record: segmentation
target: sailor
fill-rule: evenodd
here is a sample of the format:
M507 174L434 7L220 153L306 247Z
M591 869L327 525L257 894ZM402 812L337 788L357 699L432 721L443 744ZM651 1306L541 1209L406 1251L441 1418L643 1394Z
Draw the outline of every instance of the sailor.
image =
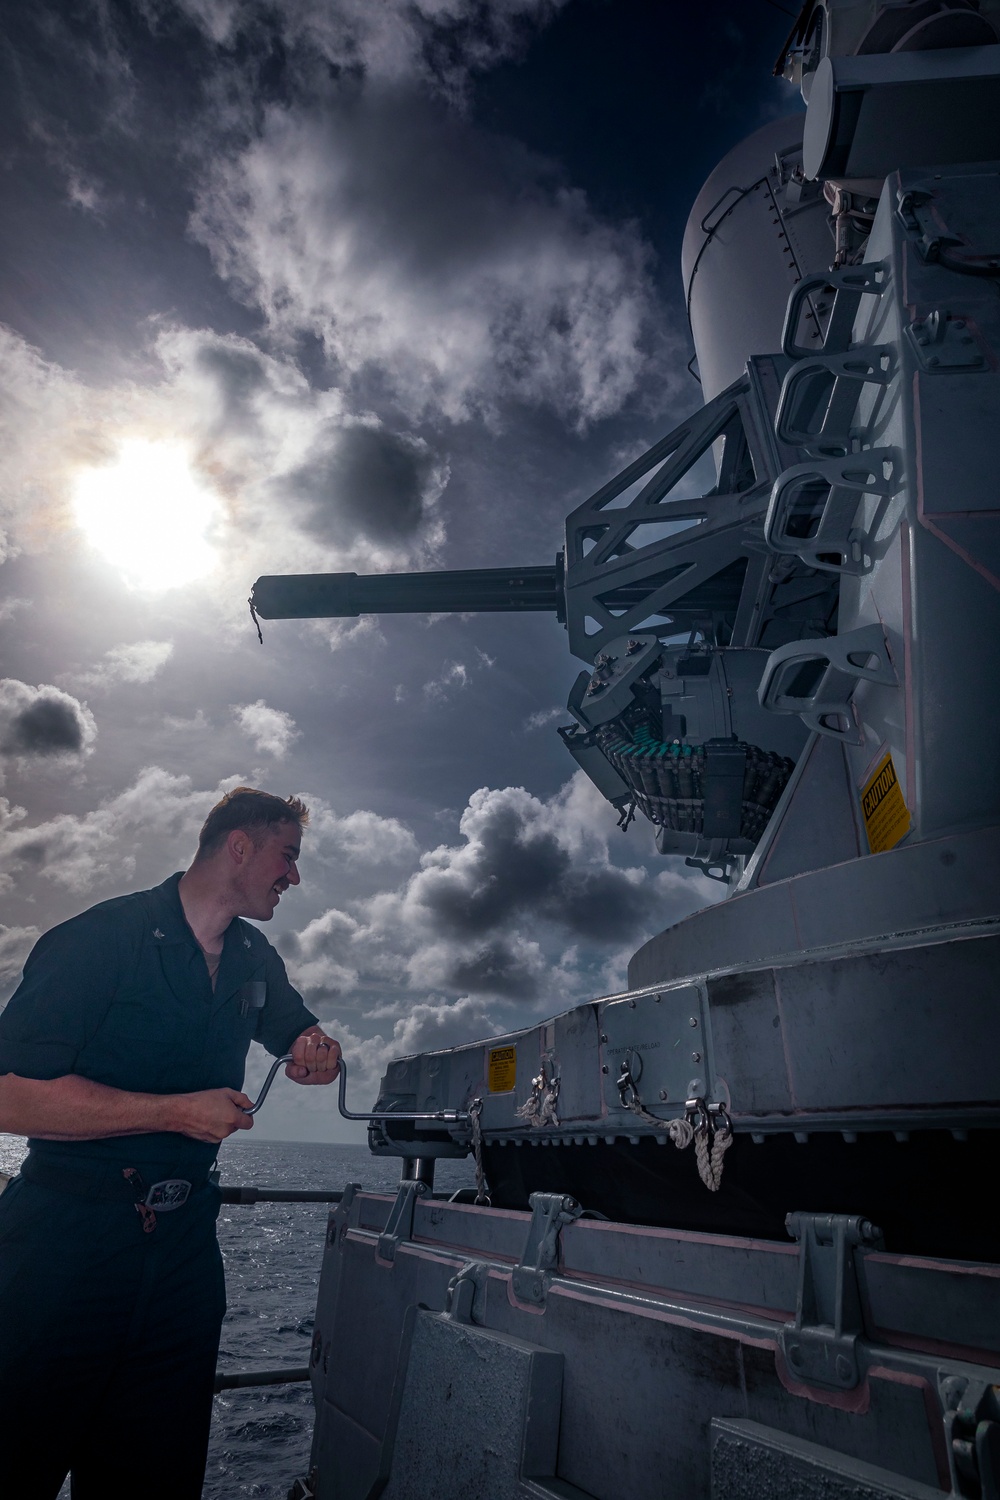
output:
M44 934L28 958L21 984L0 1018L0 1130L30 1137L21 1173L0 1197L0 1400L4 1437L0 1457L0 1492L53 1498L72 1471L74 1500L131 1495L191 1500L201 1495L225 1288L215 1226L221 1197L210 1176L219 1143L254 1124L242 1086L248 1044L255 1039L275 1055L293 1053L285 1073L300 1085L330 1084L338 1074L340 1049L322 1030L289 982L281 959L251 921L269 921L287 887L300 883L297 865L307 810L301 801L242 787L228 793L207 817L192 866L154 889L106 901Z

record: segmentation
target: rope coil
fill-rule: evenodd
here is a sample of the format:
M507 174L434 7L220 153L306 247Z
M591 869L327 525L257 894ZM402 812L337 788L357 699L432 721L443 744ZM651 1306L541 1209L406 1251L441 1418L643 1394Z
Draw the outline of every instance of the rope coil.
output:
M665 1127L669 1138L677 1149L682 1150L694 1143L696 1164L701 1182L711 1192L719 1191L721 1184L725 1154L733 1140L732 1123L724 1107L711 1111L702 1097L687 1101L685 1116L666 1122L653 1115L643 1106L627 1059L623 1061L617 1084L622 1105L662 1133Z

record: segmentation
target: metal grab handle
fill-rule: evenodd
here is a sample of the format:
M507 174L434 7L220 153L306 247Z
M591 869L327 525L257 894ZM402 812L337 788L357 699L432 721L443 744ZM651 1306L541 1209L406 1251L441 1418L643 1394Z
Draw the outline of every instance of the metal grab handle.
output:
M469 1111L444 1110L434 1111L388 1111L357 1113L349 1111L346 1106L347 1066L342 1056L339 1065L338 1110L345 1119L368 1123L374 1121L433 1121L462 1125L470 1123ZM293 1054L287 1054L276 1059L270 1069L257 1100L243 1112L251 1116L257 1113L263 1104L280 1067L293 1061Z

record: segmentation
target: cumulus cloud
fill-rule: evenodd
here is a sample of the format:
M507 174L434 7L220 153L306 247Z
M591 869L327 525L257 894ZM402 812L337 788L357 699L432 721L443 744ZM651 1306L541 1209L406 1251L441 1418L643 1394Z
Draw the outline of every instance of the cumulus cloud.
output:
M8 1000L19 982L25 960L40 935L39 929L33 926L19 927L10 927L0 924L0 1006Z
M645 364L654 304L648 249L635 226L616 227L597 218L583 194L562 184L552 167L516 143L474 129L459 115L409 88L368 83L366 87L342 88L320 104L270 108L255 138L237 150L212 156L191 227L208 247L220 272L284 334L318 336L344 381L375 376L411 417L495 417L501 402L512 401L547 407L579 427L616 412L635 389Z
M76 681L89 686L106 687L119 683L128 684L146 684L156 677L173 653L173 643L169 641L144 640L120 645L107 651L102 660L96 667L77 677Z
M91 752L97 733L94 717L85 704L60 688L48 685L32 686L17 680L8 678L0 680L0 755L27 761L42 759L81 759Z
M174 775L157 766L145 767L130 787L100 803L98 807L79 815L62 813L37 824L27 824L25 809L2 804L0 822L0 867L14 874L27 870L71 891L107 891L112 894L134 885L137 869L155 881L163 880L163 864L172 860L186 861L194 851L199 829L211 804L244 779L239 776L229 777L211 792L193 788L190 777Z
M706 883L668 872L653 879L641 868L616 864L608 841L617 834L613 816L586 779L578 773L554 798L540 799L520 788L482 789L472 796L460 821L460 841L424 852L414 872L399 886L327 911L282 941L292 974L314 1005L378 997L383 1013L408 1014L413 999L444 994L483 1002L546 1000L556 1007L598 976L620 983L625 956L634 937L675 919L705 902Z
M391 1053L396 1056L450 1046L495 1033L498 1029L481 1000L470 997L464 997L456 1001L433 1001L414 1004L394 1023Z
M310 816L309 832L310 844L319 859L329 864L347 862L353 866L415 865L418 855L418 846L412 831L396 818L382 816L368 810L360 809L344 816L337 815L323 800L309 800Z
M275 758L282 758L300 733L291 715L285 711L268 706L262 698L252 703L240 706L233 705L232 711L240 727L250 738L259 750Z
M71 891L118 891L141 880L162 881L166 868L186 863L196 848L197 835L210 807L235 786L246 784L246 775L239 772L208 788L194 784L191 776L174 774L153 764L141 769L132 785L81 814L60 814L39 823L30 822L26 810L0 797L0 869L14 875L27 870ZM368 871L387 868L396 871L417 861L417 847L412 833L396 820L360 810L340 817L324 800L304 791L303 796L311 812L308 840L308 856L327 866Z

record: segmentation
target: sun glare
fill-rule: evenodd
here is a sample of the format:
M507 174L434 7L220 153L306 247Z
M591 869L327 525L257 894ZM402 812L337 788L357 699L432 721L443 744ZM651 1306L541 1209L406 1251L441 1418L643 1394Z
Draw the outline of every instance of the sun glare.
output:
M181 443L135 439L122 441L117 458L110 466L81 470L74 483L73 498L75 517L90 543L120 570L131 587L158 590L184 585L208 573L218 560L205 535L217 517L217 502L192 471L188 453Z

